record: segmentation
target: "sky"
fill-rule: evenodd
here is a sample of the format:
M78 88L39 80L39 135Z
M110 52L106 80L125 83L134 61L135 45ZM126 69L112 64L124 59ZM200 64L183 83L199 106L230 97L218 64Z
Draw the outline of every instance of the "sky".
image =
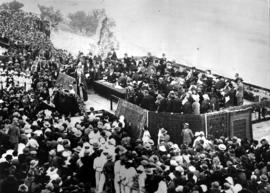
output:
M270 46L270 22L268 0L228 0L224 1L218 0L24 0L25 10L38 12L37 4L53 6L61 11L64 15L79 10L83 10L89 13L92 9L105 8L108 15L116 21L115 33L120 45L118 53L121 57L125 52L138 56L146 55L150 51L153 55L160 56L165 52L168 59L181 63L189 64L202 69L210 69L214 72L232 78L237 71L246 82L269 88L270 88ZM59 39L55 35L54 39L58 46L64 46ZM67 41L72 45L74 38L66 37ZM72 46L66 46L69 47L72 51Z

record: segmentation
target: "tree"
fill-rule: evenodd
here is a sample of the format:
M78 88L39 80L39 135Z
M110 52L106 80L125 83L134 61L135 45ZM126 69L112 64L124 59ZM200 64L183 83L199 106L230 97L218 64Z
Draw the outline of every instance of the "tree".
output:
M52 27L56 27L59 23L63 21L63 17L60 11L61 10L55 10L52 6L50 7L45 6L41 5L38 5L38 7L41 13L40 15L41 19L44 19L50 21Z
M15 0L12 1L7 3L3 3L0 7L3 9L9 9L13 11L17 11L21 9L23 6L24 8L24 4Z
M70 13L68 17L69 17L70 21L69 25L73 30L78 31L81 33L85 32L85 35L92 35L95 33L102 18L106 17L106 14L104 9L96 9L91 12L92 13L87 14L83 11L78 11L74 13Z
M20 9L24 6L24 4L15 0L9 3L9 8L12 10L16 11Z
M68 16L70 20L70 26L75 29L79 30L81 33L83 30L87 25L87 17L88 17L84 11L78 11L72 14L70 13Z

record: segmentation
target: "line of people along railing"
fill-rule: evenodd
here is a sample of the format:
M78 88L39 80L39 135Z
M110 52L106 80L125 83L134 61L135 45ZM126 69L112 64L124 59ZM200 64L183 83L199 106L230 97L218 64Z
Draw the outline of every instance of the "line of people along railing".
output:
M228 111L234 111L248 109L252 109L252 113L258 113L258 118L254 120L252 120L252 124L253 124L265 121L270 120L270 116L267 116L270 111L270 100L265 100L263 101L257 102L253 102L249 104L240 106L229 107L227 108L221 109L218 111L216 111L217 113L225 110ZM117 103L120 98L114 95L110 95L110 110L112 111L114 110L113 106L113 102L115 102Z
M263 91L267 93L269 96L270 99L270 89L266 88L256 85L250 83L244 82L244 85L247 87L251 88L253 90L258 90L258 89ZM190 70L191 68L195 68L198 71L204 73L206 72L206 70L202 70L202 69L196 67L195 65L191 66L186 65L174 62L176 63L173 64ZM213 73L214 76L218 76L229 80L232 81L234 81L234 79L227 77L217 74ZM141 59L146 57L137 56L134 58ZM154 59L159 59L158 57L154 57Z

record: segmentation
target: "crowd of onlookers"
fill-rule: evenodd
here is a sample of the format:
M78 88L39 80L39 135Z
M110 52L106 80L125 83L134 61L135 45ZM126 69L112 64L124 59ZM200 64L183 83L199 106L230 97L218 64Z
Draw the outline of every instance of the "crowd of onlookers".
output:
M189 68L177 65L176 63L167 61L165 53L161 58L154 57L149 53L146 57L140 58L129 57L126 53L123 59L118 58L114 49L104 59L99 56L93 56L91 53L85 54L80 53L75 57L62 50L55 50L44 32L37 30L38 17L34 15L20 11L13 13L3 10L0 14L2 24L0 30L2 36L7 37L17 45L21 44L28 45L28 49L22 48L17 57L13 58L13 62L5 61L4 67L9 70L9 65L17 69L25 69L31 66L32 69L36 67L43 69L51 66L63 69L68 74L74 77L79 83L77 91L82 90L85 96L85 91L87 87L91 87L94 81L103 79L110 82L127 89L127 100L144 108L152 111L181 113L186 114L196 114L205 113L243 104L244 90L243 79L236 74L235 80L231 80L218 76L212 75L210 70L203 72L195 68ZM22 66L18 66L20 62ZM32 53L31 57L28 55ZM34 65L40 63L38 66Z
M269 172L270 151L267 139L263 139L259 142L235 137L229 138L222 137L214 139L208 138L201 132L193 133L186 122L182 132L183 144L170 141L170 134L163 128L159 128L158 141L153 141L147 127L144 131L143 136L137 139L133 139L126 134L131 129L122 115L118 118L105 113L97 115L92 107L90 112L74 123L71 118L61 115L54 110L47 109L40 111L35 115L27 115L27 111L20 109L11 114L7 115L1 125L0 140L0 193L27 193L90 192L105 192L128 193L132 192L161 193L174 193L178 192L197 193L207 192L212 193L270 193Z
M66 113L57 108L54 100L56 94L69 95L77 95L72 85L65 89L55 87L55 81L60 70L77 78L78 93L86 85L90 86L94 80L105 79L129 89L128 100L140 105L145 108L162 112L204 113L223 107L242 104L242 78L236 77L236 83L211 75L210 71L204 73L194 69L184 69L166 61L165 55L160 59L149 56L143 59L130 58L126 56L120 62L113 50L105 60L97 56L79 54L76 58L61 50L56 50L50 46L50 41L41 35L39 41L48 43L31 44L26 47L12 47L1 57L0 70L2 75L6 76L5 83L1 82L0 99L0 193L86 193L90 192L123 193L263 193L270 193L270 146L266 138L259 141L229 137L210 138L202 132L193 133L189 128L189 124L185 123L182 132L182 145L177 141L171 142L169 133L163 128L158 128L158 140L154 141L146 127L142 135L137 138L131 138L128 134L131 128L124 116L116 117L107 113L98 114L92 107L88 113L81 111L83 116L79 119L71 118L72 114ZM26 28L29 20L22 20L17 18L19 22L1 23L15 29ZM14 76L32 80L30 90L15 81ZM22 39L23 44L28 41L29 34L25 30L18 39ZM18 16L0 13L1 17L15 18ZM32 36L36 38L40 32L32 28L29 33L39 33ZM219 100L221 96L225 97L225 103ZM62 104L63 97L58 97L58 101ZM10 33L10 37L18 38ZM15 13L25 15L25 12Z
M7 38L10 42L12 44L19 46L29 46L34 44L37 45L40 43L44 44L48 44L51 42L47 41L47 36L44 32L40 31L40 27L41 19L36 15L32 13L25 12L21 10L14 11L7 9L2 9L0 12L0 34L2 38Z

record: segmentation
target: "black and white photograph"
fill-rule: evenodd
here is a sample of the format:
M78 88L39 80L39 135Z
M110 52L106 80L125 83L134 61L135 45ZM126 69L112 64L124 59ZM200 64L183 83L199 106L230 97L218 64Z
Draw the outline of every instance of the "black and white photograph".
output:
M270 193L270 0L0 0L0 193Z

